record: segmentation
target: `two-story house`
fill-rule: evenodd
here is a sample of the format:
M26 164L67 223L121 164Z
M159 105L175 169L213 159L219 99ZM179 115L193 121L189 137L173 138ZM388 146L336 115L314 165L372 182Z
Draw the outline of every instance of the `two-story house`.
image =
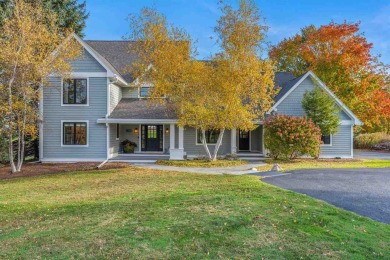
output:
M40 111L43 116L43 121L40 126L40 159L44 162L99 161L118 158L121 154L120 142L127 139L138 144L134 154L160 156L167 159L181 159L185 156L197 156L205 154L200 139L200 132L193 128L177 126L177 117L162 105L148 106L148 96L151 86L147 85L134 86L131 74L123 72L125 67L136 59L128 52L129 41L84 41L75 35L75 39L83 46L83 57L72 62L73 71L68 79L53 76L49 78L50 85L43 87L43 97L40 103ZM281 90L275 98L275 103L270 112L276 111L280 114L299 116L305 116L301 103L304 92L315 87L315 83L323 88L333 97L340 108L340 127L338 133L330 136L323 136L320 158L353 158L353 125L361 125L360 120L310 71L298 77L286 72L276 72L275 77L275 86L280 86ZM260 121L257 128L252 131L243 131L236 129L225 132L219 154L237 153L265 155L263 140L264 125ZM218 136L217 131L207 131L207 141L212 152Z

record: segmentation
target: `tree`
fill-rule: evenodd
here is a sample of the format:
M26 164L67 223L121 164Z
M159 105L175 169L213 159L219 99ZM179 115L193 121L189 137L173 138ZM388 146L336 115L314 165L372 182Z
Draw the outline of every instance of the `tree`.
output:
M269 151L269 156L275 159L293 159L300 156L309 155L313 157L318 158L320 150L321 136L321 131L318 126L316 126L312 120L307 118L282 115L273 115L265 120L265 129L264 140L266 149Z
M305 111L307 116L321 129L322 135L328 135L337 133L340 121L339 116L340 110L336 104L333 98L331 97L323 90L320 87L316 86L313 90L305 92L304 96L302 100L302 105Z
M379 58L371 54L373 44L367 42L363 34L359 33L359 23L347 23L337 24L333 22L329 24L318 27L312 26L304 27L301 32L290 38L285 39L275 46L272 47L269 53L270 58L275 61L279 70L290 71L297 75L302 74L311 69L346 105L350 107L355 114L362 120L366 131L373 131L381 129L390 122L389 103L390 94L386 91L385 87L389 85L389 66L379 62Z
M84 35L83 31L86 25L86 20L90 14L86 10L86 5L85 1L80 3L76 0L25 0L25 2L42 6L45 12L55 12L57 15L57 25L62 33L65 35L71 31L77 34L81 37L85 36ZM0 0L0 27L3 23L4 19L12 14L13 0Z
M216 160L218 151L225 131L237 128L244 130L254 129L254 121L262 119L264 115L271 107L275 93L273 84L274 74L274 64L268 60L262 60L262 45L266 28L260 24L259 10L253 1L239 1L239 8L235 11L229 4L223 4L221 10L223 14L218 21L215 31L218 36L218 42L222 51L213 56L211 60L207 62L195 60L194 43L189 34L182 29L167 24L165 16L152 9L144 9L139 17L133 15L130 20L130 39L138 43L130 50L138 54L139 59L130 70L138 78L152 83L154 87L151 96L156 98L166 94L170 99L151 99L152 102L168 102L178 116L179 125L199 128L202 134L202 143L210 160ZM205 134L206 130L219 130L219 136L212 156L207 145Z
M0 91L5 94L1 96L1 109L4 115L0 128L5 129L5 134L9 148L8 153L12 172L20 171L23 163L26 137L36 136L37 132L36 127L39 119L38 106L42 85L47 84L46 80L50 73L55 73L60 76L66 77L71 70L69 61L81 55L81 47L69 36L65 41L57 24L56 15L52 12L48 12L41 7L26 3L22 0L12 0L12 15L4 20L2 28L2 36L0 40L0 68L2 68L0 76ZM14 141L18 142L17 147L14 151Z

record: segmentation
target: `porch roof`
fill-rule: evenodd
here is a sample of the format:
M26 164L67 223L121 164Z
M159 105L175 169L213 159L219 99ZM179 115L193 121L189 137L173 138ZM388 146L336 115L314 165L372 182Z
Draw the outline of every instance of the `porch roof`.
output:
M123 98L108 117L110 119L150 119L177 120L177 117L173 111L169 106L163 104L159 104L149 103L147 99L127 98Z

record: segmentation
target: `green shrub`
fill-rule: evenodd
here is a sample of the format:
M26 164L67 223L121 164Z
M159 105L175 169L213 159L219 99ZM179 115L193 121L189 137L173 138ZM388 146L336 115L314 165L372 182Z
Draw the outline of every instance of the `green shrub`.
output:
M268 150L269 156L275 159L281 158L284 159L293 159L301 156L308 155L317 158L319 155L321 140L321 130L313 122L313 121L307 118L280 115L272 116L265 121L265 133L264 138L265 146Z
M354 144L355 148L362 149L372 149L374 145L375 146L382 143L390 142L390 135L380 132L375 133L361 134L355 137Z
M126 153L134 153L135 149L137 146L137 144L133 142L126 139L127 140L122 141L121 144L123 147L123 152Z

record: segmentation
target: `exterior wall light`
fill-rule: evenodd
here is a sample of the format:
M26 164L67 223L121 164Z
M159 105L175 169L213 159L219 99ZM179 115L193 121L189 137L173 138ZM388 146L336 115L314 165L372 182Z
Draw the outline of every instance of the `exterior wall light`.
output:
M169 132L169 128L166 128L165 131L166 134L170 133Z
M139 131L138 128L135 128L134 131L135 134L138 134Z

